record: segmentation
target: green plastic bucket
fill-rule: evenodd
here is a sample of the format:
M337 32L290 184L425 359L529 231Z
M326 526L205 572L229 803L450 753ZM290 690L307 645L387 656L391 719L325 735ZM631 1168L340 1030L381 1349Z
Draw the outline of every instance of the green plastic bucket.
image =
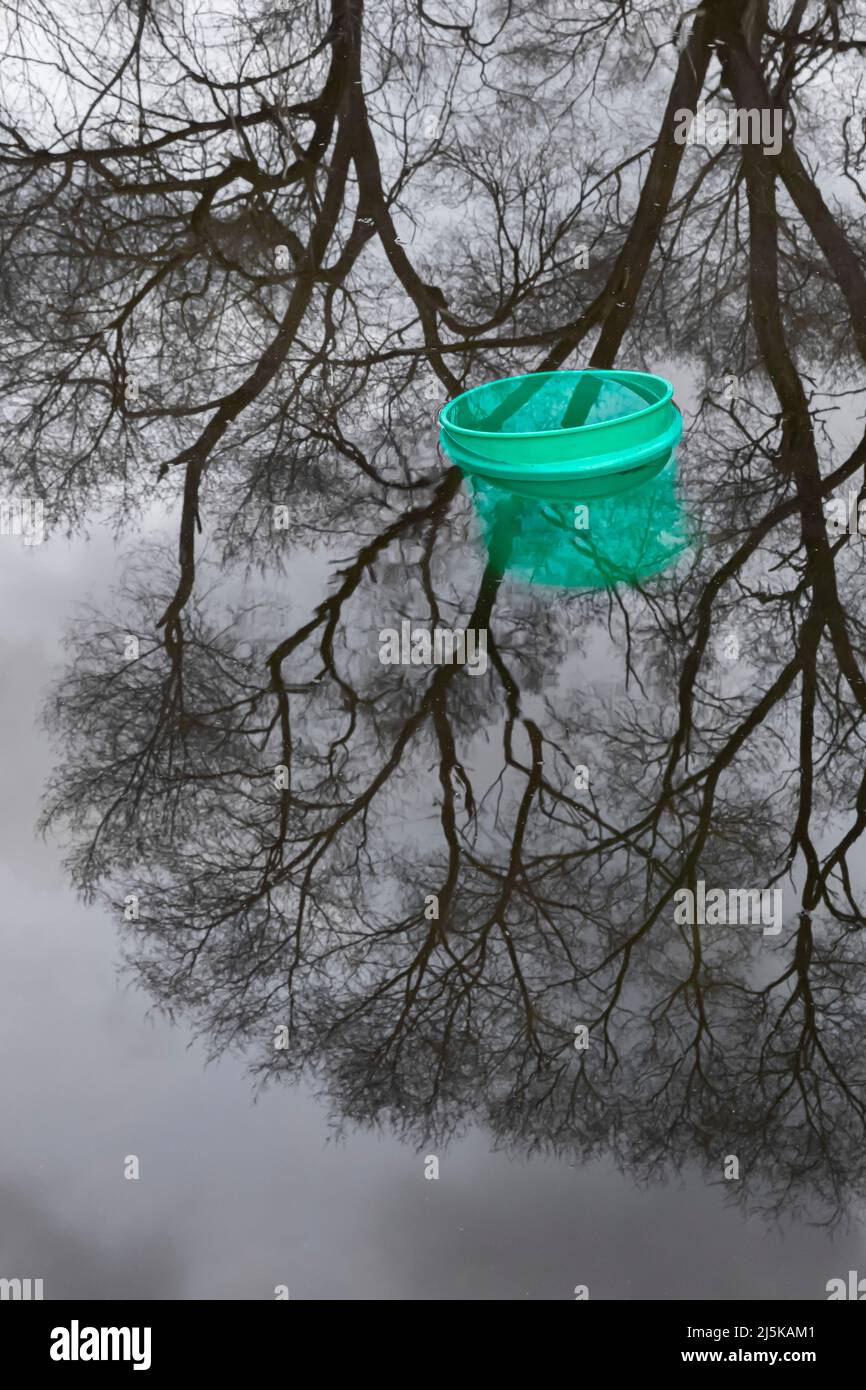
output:
M642 372L586 370L534 373L497 380L469 390L446 404L439 416L441 443L464 471L496 481L513 491L529 487L529 496L539 484L562 486L578 481L589 485L595 478L608 490L616 475L631 474L627 487L660 471L670 459L682 433L682 417L673 400L673 386L661 377Z

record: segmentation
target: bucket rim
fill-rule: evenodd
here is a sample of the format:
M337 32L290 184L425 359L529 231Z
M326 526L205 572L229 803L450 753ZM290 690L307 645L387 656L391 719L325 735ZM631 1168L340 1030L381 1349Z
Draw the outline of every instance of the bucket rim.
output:
M672 415L664 430L640 444L619 450L600 452L586 457L538 461L528 465L523 461L493 459L469 448L465 440L453 437L449 428L443 425L440 431L440 444L463 471L484 476L507 484L507 480L562 481L588 481L635 470L648 465L660 457L666 461L678 446L683 434L683 417L675 402L670 402Z
M452 433L475 439L524 440L584 434L648 416L663 409L673 400L674 386L667 379L652 373L615 369L576 368L516 374L482 383L459 394L441 408L438 417L440 427ZM613 419L572 426L530 431L494 431L474 429L454 423L448 418L448 413L458 402L475 393L495 385L523 381L536 377L554 378L558 376L594 376L628 385L629 380L639 379L643 382L663 386L663 391L659 398L639 409Z

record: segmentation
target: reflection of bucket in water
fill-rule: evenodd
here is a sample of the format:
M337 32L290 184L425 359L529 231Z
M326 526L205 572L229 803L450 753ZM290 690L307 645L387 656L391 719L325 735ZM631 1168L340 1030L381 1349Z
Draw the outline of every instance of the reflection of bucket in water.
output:
M573 482L570 497L517 494L476 475L467 480L493 569L527 583L574 588L609 588L620 583L635 584L668 568L691 542L688 523L676 489L676 458L672 456L665 467L642 480L598 496Z

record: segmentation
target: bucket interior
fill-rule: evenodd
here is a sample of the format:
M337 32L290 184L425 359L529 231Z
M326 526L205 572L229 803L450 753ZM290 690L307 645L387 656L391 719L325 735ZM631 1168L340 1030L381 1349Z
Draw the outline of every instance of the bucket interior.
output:
M554 372L489 383L456 399L452 404L444 423L485 433L547 432L616 420L631 415L660 399L649 384L626 384L610 377L586 371L582 372Z

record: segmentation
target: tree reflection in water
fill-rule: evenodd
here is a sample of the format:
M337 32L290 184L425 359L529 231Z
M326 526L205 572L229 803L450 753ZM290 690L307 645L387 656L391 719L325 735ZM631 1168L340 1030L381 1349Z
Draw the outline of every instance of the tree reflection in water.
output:
M44 819L70 825L70 870L83 893L141 902L125 933L128 962L161 1007L193 1017L214 1048L243 1047L263 1081L312 1074L343 1121L387 1124L414 1141L442 1140L475 1121L515 1150L604 1154L643 1181L698 1159L720 1181L724 1154L738 1154L743 1179L725 1190L750 1211L838 1221L864 1192L863 918L855 867L866 816L863 554L861 542L827 527L824 502L860 481L866 445L857 421L866 344L862 141L855 115L860 36L844 9L709 0L682 29L664 4L598 6L598 16L491 5L463 24L399 5L374 14L347 0L330 7L239 8L230 36L217 16L202 47L167 6L63 22L25 5L12 60L25 75L52 52L67 76L55 121L36 82L4 116L2 430L7 488L42 496L51 522L76 526L106 503L127 520L156 490L177 512L177 552L138 542L113 610L83 616L46 715L64 748ZM674 358L687 367L698 397L679 458L686 506L700 530L674 568L605 590L537 588L515 580L495 543L485 547L461 475L435 452L436 404L482 379L570 365L657 367ZM381 665L377 632L402 621L488 630L488 672ZM775 938L749 927L676 925L674 892L697 882L784 890L785 929ZM677 145L677 114L703 100L787 113L782 150ZM315 540L337 563L327 596L317 606L273 577L254 609L236 597L231 568L291 563ZM138 659L123 660L127 633L144 634ZM733 630L740 655L727 664L719 644ZM271 526L275 506L288 507L289 530ZM199 531L207 533L214 567L201 563Z

